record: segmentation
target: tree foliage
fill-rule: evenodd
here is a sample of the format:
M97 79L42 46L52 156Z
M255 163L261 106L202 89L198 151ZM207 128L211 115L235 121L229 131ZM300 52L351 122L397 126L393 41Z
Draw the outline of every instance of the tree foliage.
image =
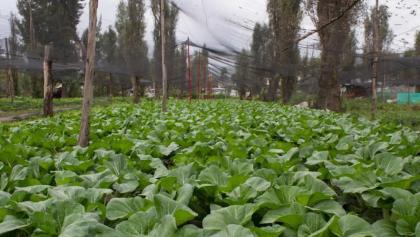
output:
M77 26L79 23L83 7L83 0L70 0L66 1L44 0L17 0L17 6L21 19L18 23L19 33L27 50L31 49L29 44L34 43L37 47L38 56L42 54L42 46L48 44L52 43L56 49L60 50L54 54L54 57L62 61L68 61L73 59L77 56L74 50L73 44L74 40L78 38L77 31ZM33 27L35 42L30 42L30 13L32 13Z
M389 22L391 15L387 6L382 4L379 8L379 51L381 52L389 50L389 47L392 42L394 38L393 33L390 27ZM364 20L365 36L365 42L364 49L365 53L369 53L373 51L373 25L375 14L375 10L373 7L370 12L370 15L366 15Z

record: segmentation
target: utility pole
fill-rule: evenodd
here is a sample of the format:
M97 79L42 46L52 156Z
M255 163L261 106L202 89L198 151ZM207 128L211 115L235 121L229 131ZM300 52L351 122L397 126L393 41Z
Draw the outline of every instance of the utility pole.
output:
M50 45L46 45L44 49L44 60L43 64L44 82L44 91L43 110L44 116L48 116L52 117L53 115L53 87L52 68L51 51L51 47Z
M374 50L373 54L372 71L371 85L372 89L371 110L371 115L373 119L375 119L377 111L377 84L378 73L379 51L379 0L376 0L374 19L373 40L373 46Z
M165 2L166 1L162 0L160 2L160 23L161 29L160 27L161 45L161 52L162 80L162 88L163 92L162 97L162 110L163 112L167 112L168 89L167 81L167 77L165 53L165 44L166 46L165 37L165 7L164 9Z
M8 38L5 39L5 43L6 57L8 62L7 71L7 77L9 94L11 101L12 104L14 101L14 83L12 74L11 63L11 59L9 46L9 42Z
M90 0L89 7L89 21L88 34L87 55L87 59L85 65L85 74L84 89L82 110L81 121L81 126L78 143L82 147L87 147L89 143L89 118L93 97L93 82L95 61L96 45L97 16L98 0Z

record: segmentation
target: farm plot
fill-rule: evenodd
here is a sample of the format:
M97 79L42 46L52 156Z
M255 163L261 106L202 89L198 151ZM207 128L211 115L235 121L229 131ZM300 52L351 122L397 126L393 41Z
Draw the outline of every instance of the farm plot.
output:
M318 111L306 110L265 103L227 101L207 102L172 102L168 114L161 114L159 105L153 102L145 102L140 107L126 104L94 110L91 122L92 142L86 150L75 146L79 127L79 113L66 113L51 119L45 119L13 125L0 125L0 236L68 237L93 236L137 237L141 236L180 237L240 237L311 236L315 237L342 236L420 236L420 135L407 128L370 121L366 119Z

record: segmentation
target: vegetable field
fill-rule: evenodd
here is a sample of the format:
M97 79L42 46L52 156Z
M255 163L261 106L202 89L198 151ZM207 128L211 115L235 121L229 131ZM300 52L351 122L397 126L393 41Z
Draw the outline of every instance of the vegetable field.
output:
M139 106L125 104L93 110L91 121L91 143L88 148L76 147L80 115L74 112L59 115L54 118L22 123L15 125L0 125L0 236L67 237L113 236L130 237L152 236L167 237L307 237L420 236L420 134L407 128L372 121L362 118L319 111L302 109L258 102L216 101L188 102L178 101L170 104L169 112L163 115L157 102L145 102Z

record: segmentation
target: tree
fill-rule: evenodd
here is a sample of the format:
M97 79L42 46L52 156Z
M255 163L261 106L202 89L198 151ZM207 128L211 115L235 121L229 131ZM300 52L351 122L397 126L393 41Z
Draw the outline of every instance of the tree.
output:
M385 5L381 5L379 8L379 43L378 47L380 52L388 51L391 44L394 38L394 35L391 29L389 24L389 20L391 16L388 7ZM364 21L364 27L365 33L364 31L365 36L364 51L368 54L373 52L373 34L374 26L373 28L375 14L375 10L373 7L370 12L370 15L366 15Z
M415 54L416 56L420 56L420 32L418 32L416 33L415 46ZM419 80L420 82L420 70L417 70L417 80ZM420 85L417 85L416 88L416 92L419 93L420 93Z
M327 109L335 111L341 111L342 109L341 105L340 78L340 68L342 64L345 42L343 38L350 30L354 19L355 13L354 7L360 1L354 0L309 0L307 6L310 12L317 12L312 17L317 28L322 49L321 56L321 70L320 74L318 95L315 103L315 107L321 109Z
M249 52L247 52L244 48L239 55L238 53L238 55L236 61L236 71L234 79L239 95L240 99L242 100L246 98L246 94L248 89L248 84L250 80L250 69Z
M43 45L52 44L54 48L52 57L54 61L59 61L63 63L70 62L77 60L77 54L74 48L74 42L78 40L77 27L83 8L83 0L70 0L66 1L46 0L17 0L17 6L21 19L18 23L19 34L22 39L25 51L29 57L43 59ZM33 72L31 74L32 90L33 97L42 97L41 82L39 75Z
M111 26L109 26L107 31L104 32L101 39L102 52L101 53L106 64L110 66L114 65L116 63L117 59L117 35L116 33ZM109 79L107 87L108 89L108 95L110 100L112 99L113 93L113 77L112 73L109 73Z
M342 64L341 69L342 67L341 77L344 79L349 79L356 78L355 67L357 55L357 43L358 43L355 29L351 29L345 36L345 40L342 57Z
M186 57L186 52L185 47L181 47L181 49L176 50L175 57L175 59L176 57L174 69L175 67L175 72L172 76L173 80L171 85L171 89L176 90L178 90L181 97L184 96L184 93L186 89L186 85L185 83L187 67L186 62L187 58Z
M145 26L144 15L145 9L143 0L127 0L129 2L121 1L118 7L116 26L119 38L118 42L119 44L119 48L122 52L123 56L128 68L130 74L133 90L133 103L139 103L142 92L140 79L144 78L146 69L145 69L147 58L147 45L144 39L145 33Z
M297 79L297 65L299 61L299 52L296 40L298 36L299 28L302 19L301 0L268 0L267 10L269 17L269 22L270 28L273 32L274 56L274 67L276 74L270 83L268 96L270 100L275 101L277 97L277 92L279 85L279 79L282 78L282 85L281 89L282 93L282 99L284 103L288 103L290 100L296 85Z
M175 6L168 3L170 1L164 1L165 23L165 52L168 81L169 87L174 87L177 81L176 74L176 68L174 67L176 58L176 26L178 21L179 9ZM161 80L162 76L162 64L161 66L162 59L161 52L162 52L160 16L161 9L160 8L160 1L151 1L152 7L152 12L154 16L154 28L153 35L155 46L154 50L154 54L155 70L154 68L155 75L156 95L160 94L162 82Z
M251 51L253 68L255 68L255 72L253 72L253 76L255 79L252 86L251 91L251 95L257 95L261 97L262 91L265 86L265 78L271 78L272 76L268 69L270 68L266 66L272 64L272 51L270 50L272 47L272 34L269 28L266 24L262 25L257 23L254 28L253 34L253 38L251 46Z

